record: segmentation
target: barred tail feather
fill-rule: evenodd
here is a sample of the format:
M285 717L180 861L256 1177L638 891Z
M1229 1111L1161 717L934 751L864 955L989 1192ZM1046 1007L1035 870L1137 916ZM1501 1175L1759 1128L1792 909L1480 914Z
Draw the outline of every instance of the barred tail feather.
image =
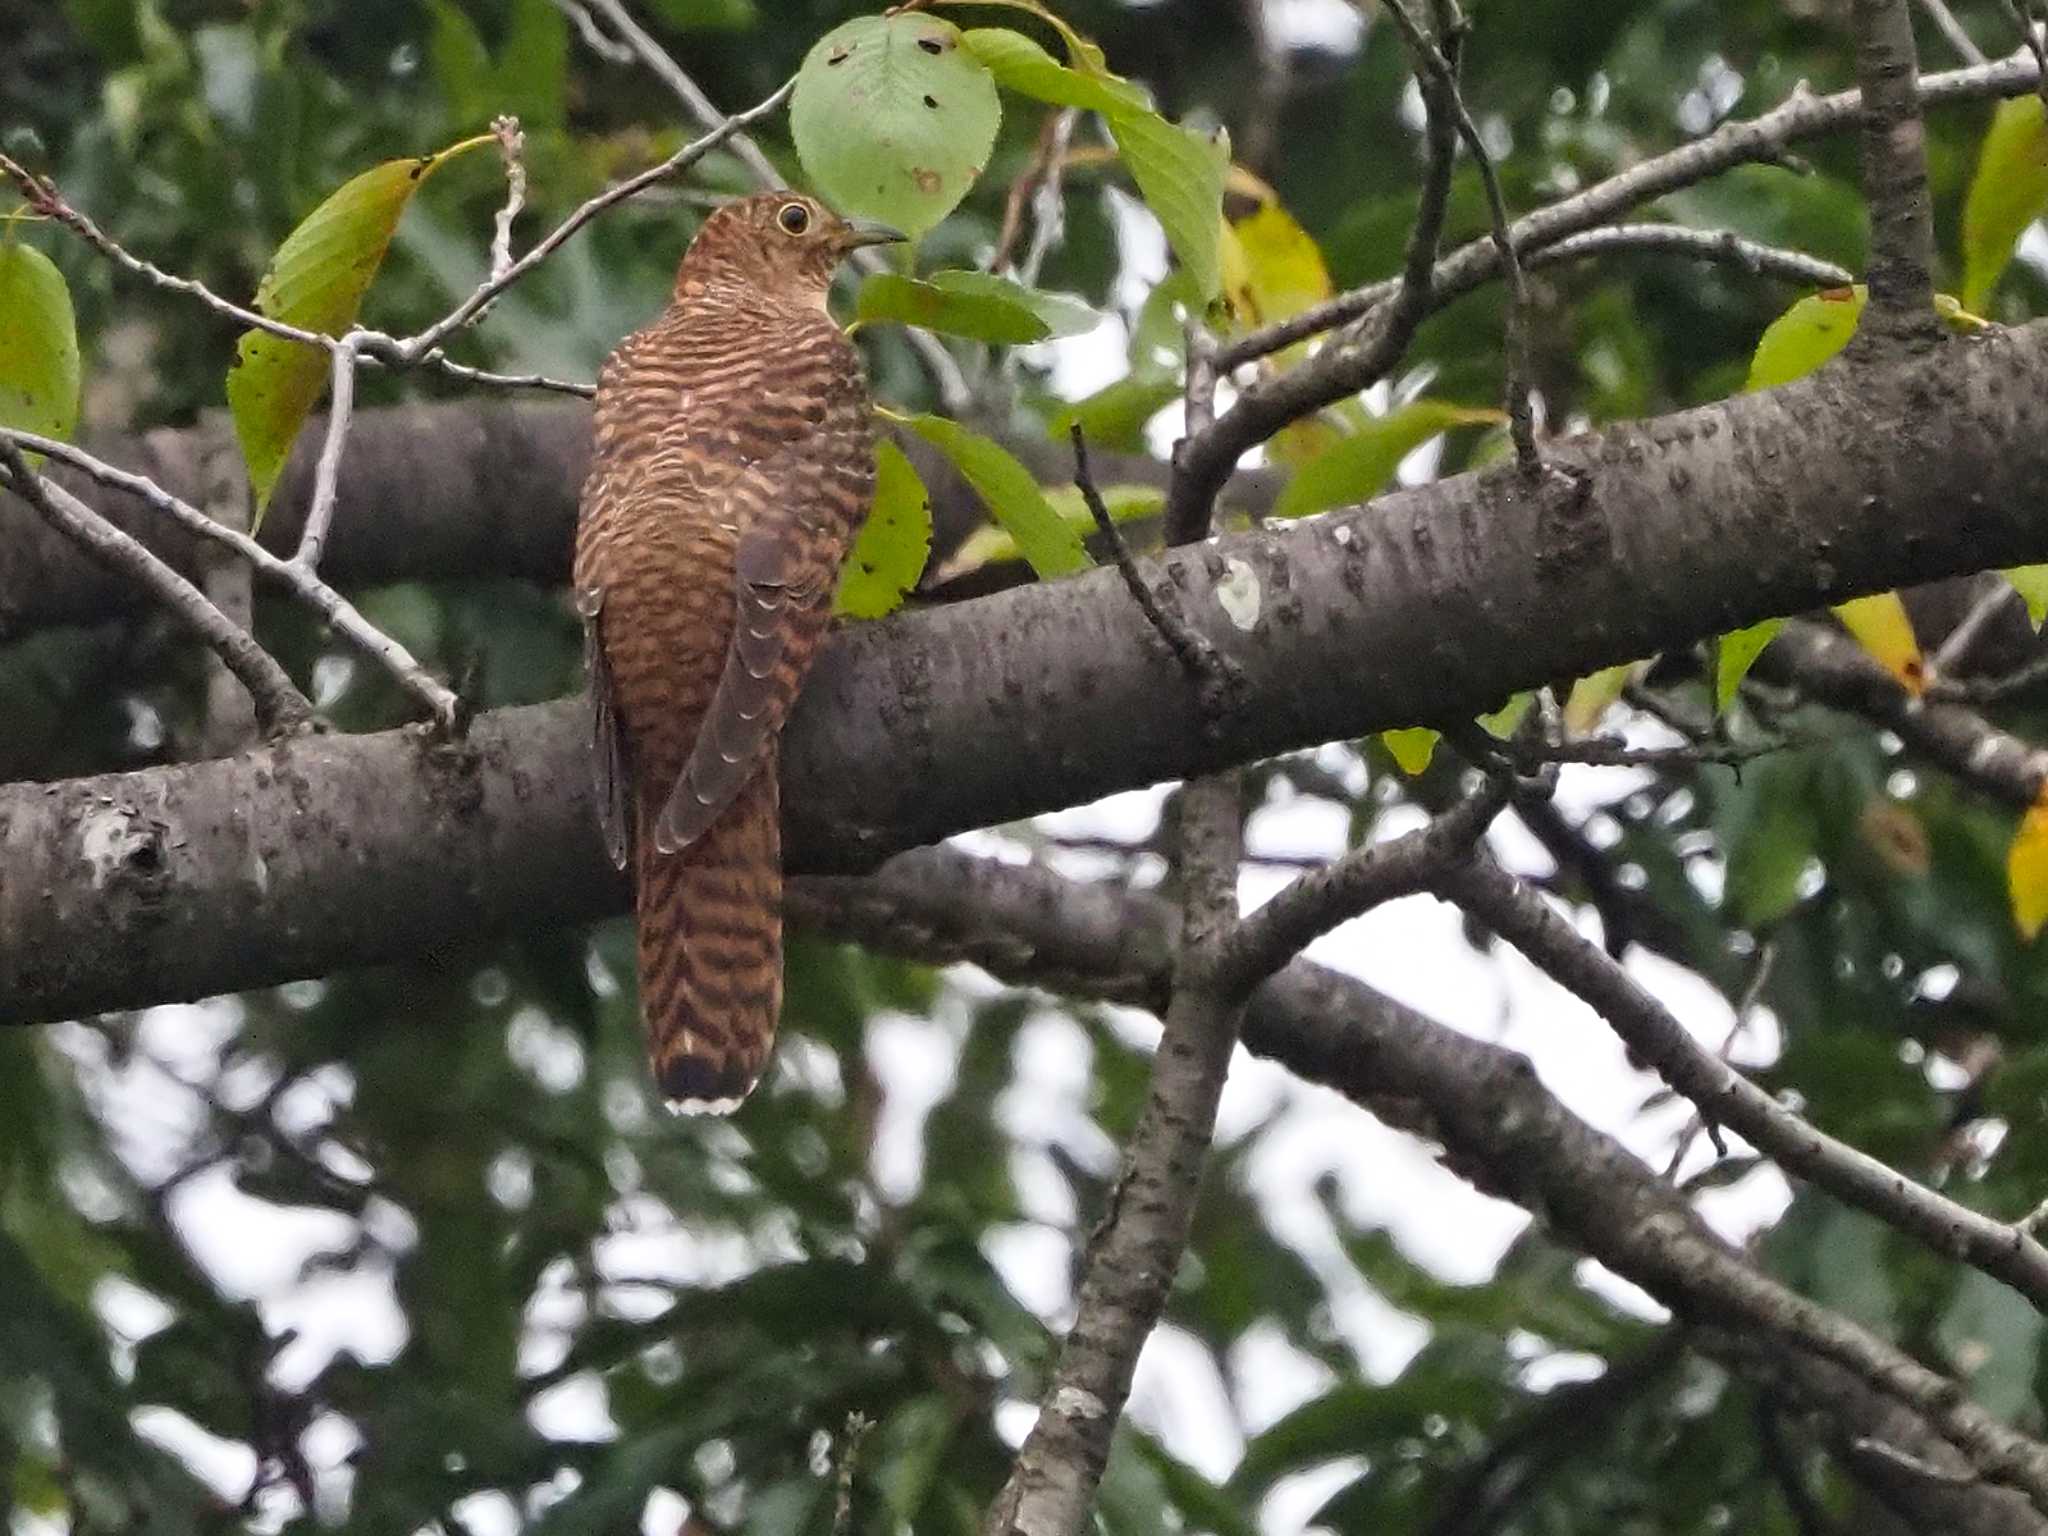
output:
M703 834L675 853L659 852L653 832L662 804L660 796L644 796L637 807L636 900L641 1009L653 1074L673 1111L729 1113L757 1084L771 1052L782 992L781 869L777 764L771 755Z

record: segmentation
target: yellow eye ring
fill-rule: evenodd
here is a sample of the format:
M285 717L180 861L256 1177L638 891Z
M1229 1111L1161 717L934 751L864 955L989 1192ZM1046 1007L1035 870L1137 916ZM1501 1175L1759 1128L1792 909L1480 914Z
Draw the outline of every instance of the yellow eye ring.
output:
M801 236L809 229L811 221L810 212L803 203L791 202L780 207L776 216L777 225L786 233L792 236Z

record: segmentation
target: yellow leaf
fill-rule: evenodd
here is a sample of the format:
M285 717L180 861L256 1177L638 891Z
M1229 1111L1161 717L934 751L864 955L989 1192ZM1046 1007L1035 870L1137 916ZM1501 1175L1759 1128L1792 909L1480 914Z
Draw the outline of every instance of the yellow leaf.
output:
M2048 921L2048 796L2036 802L2023 816L2008 855L2008 885L2015 923L2025 939L2033 941Z
M1435 730L1424 727L1392 729L1381 733L1380 740L1402 771L1411 777L1421 775L1428 767L1441 734Z
M1568 739L1579 739L1591 734L1609 709L1620 697L1638 664L1631 662L1602 669L1575 682L1563 710L1562 722Z
M1917 696L1926 687L1925 667L1909 615L1897 593L1880 593L1836 605L1833 611L1856 639L1908 692Z
M1278 202L1267 202L1245 217L1227 224L1220 248L1225 298L1235 325L1244 331L1287 319L1332 296L1332 283L1320 250L1305 229Z

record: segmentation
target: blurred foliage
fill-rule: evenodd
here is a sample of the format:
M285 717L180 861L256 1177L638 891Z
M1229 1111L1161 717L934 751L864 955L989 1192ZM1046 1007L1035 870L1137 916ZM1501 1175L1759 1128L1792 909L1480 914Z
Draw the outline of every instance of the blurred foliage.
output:
M811 940L792 944L783 1046L772 1079L734 1125L670 1121L650 1103L634 1027L629 934L616 922L213 1002L0 1037L0 1508L12 1530L828 1531L848 1415L873 1420L853 1477L853 1531L971 1531L1047 1370L1078 1256L1145 1088L1145 1032L1124 1017ZM1792 1533L1808 1506L1856 1520L1859 1497L1789 1417L1612 1296L1545 1225L1528 1227L1484 1279L1451 1284L1354 1219L1334 1182L1303 1212L1277 1209L1257 1172L1295 1122L1292 1098L1218 1150L1157 1380L1219 1388L1225 1428L1190 1440L1159 1399L1120 1435L1100 1509L1105 1532L1250 1531L1282 1507L1334 1531ZM1556 888L1734 1000L1753 988L1771 1023L1744 1050L1823 1127L2002 1217L2032 1210L2048 1183L2048 954L2017 935L2004 892L2013 816L1902 759L1896 741L1749 691L1723 729L1783 728L1825 742L1730 768L1585 776L1596 811L1561 843ZM0 137L134 249L235 296L251 295L282 238L333 189L374 162L442 148L509 109L524 119L533 187L523 238L686 136L656 80L593 54L550 0L0 0ZM1075 0L1061 10L1175 118L1269 146L1225 261L1234 302L1284 307L1322 289L1300 239L1340 288L1397 271L1420 163L1412 87L1390 30L1334 4L1284 6L1291 85L1265 132L1243 7L1232 0ZM1848 77L1838 6L1667 0L1483 0L1466 60L1467 89L1517 208L1563 195L1734 116ZM1655 414L1739 390L1764 329L1799 296L1736 268L1641 255L1534 273L1538 383L1554 423ZM2007 1294L1820 1197L1801 1193L1760 1250L1775 1273L1960 1374L1990 1407L2040 1430L2041 1321ZM202 668L157 622L29 639L0 654L0 775L47 776L176 759L198 737ZM672 191L615 210L499 304L461 350L474 363L587 377L615 341L658 309L699 205ZM1074 156L1065 234L1036 280L1118 317L1131 376L1077 405L1030 359L1014 372L1013 425L1064 432L1070 406L1100 441L1133 444L1173 392L1176 281L1130 271L1128 183L1100 156ZM136 285L55 231L25 223L9 232L59 264L75 299L90 427L176 426L215 406L236 338L200 309ZM364 593L365 612L487 706L556 696L579 686L575 622L558 594L482 579ZM1847 135L1663 198L1645 213L1861 263L1864 224ZM650 0L640 11L723 105L758 101L856 8L836 1ZM448 165L404 219L365 316L388 330L417 329L469 290L482 271L499 169L482 153ZM1498 404L1503 293L1492 285L1429 319L1394 395L1472 413ZM1270 800L1334 799L1355 841L1401 803L1441 797L1449 753L1404 778L1378 743L1261 769ZM269 604L262 634L343 729L387 725L406 703L297 614ZM923 246L926 260L971 266L995 245L1008 185L1031 163L1044 112L1008 109L984 178ZM1945 108L1929 122L1945 288L1962 286L1961 214L1992 107ZM912 410L935 404L901 336L864 333L882 392ZM1977 307L2010 322L2048 301L2038 267L2015 261ZM1668 657L1642 683L1711 718L1710 667ZM1497 434L1453 433L1438 445L1443 473L1499 448ZM1449 236L1483 232L1477 180L1458 175ZM451 387L369 374L367 404ZM1998 5L1957 7L1987 46L2005 47ZM1313 425L1339 440L1372 419L1352 401ZM742 188L738 164L713 155L692 188ZM1293 276L1253 270L1276 227ZM784 120L761 142L795 177ZM1413 1352L1372 1337L1397 1312Z

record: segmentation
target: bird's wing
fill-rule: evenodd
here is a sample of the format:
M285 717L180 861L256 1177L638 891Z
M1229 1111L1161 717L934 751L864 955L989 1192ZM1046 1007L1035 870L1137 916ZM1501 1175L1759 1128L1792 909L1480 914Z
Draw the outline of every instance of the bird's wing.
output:
M623 870L630 860L630 776L626 761L626 743L616 704L610 665L601 635L603 588L590 586L576 592L576 606L584 625L585 655L591 696L592 764L596 803L605 847L614 866Z
M787 461L770 460L737 482L725 505L746 526L735 552L735 619L723 671L688 758L655 826L655 847L672 853L697 840L763 762L764 750L784 724L828 614L831 589L845 540L804 516L805 496L791 493Z

